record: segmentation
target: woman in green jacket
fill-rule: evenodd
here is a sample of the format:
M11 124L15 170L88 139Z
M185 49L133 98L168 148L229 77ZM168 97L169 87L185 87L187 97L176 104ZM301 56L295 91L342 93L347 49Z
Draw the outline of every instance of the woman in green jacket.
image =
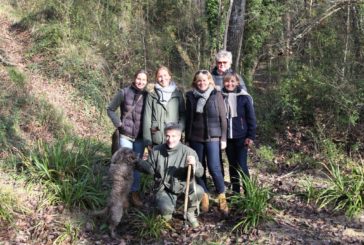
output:
M172 80L171 73L168 68L164 66L160 66L156 73L156 83L152 89L148 93L145 104L145 108L143 118L143 137L147 145L149 150L151 150L151 146L160 144L165 142L164 133L165 124L173 122L181 124L184 130L185 118L184 116L185 112L185 102L181 90L177 87L175 82Z

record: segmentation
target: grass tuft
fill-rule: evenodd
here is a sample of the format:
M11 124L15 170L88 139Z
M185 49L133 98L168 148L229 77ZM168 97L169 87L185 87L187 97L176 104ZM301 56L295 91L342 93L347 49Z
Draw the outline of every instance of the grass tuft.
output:
M142 239L148 239L152 238L158 240L161 236L163 231L172 227L159 215L157 215L153 212L145 214L142 211L136 210L136 212L134 215L132 226L133 225L137 231L137 235Z
M49 200L52 203L64 202L68 207L95 208L104 204L106 196L105 192L102 188L102 175L94 172L92 168L94 164L103 160L103 156L99 149L101 145L89 140L70 139L65 138L53 144L49 144L39 141L37 147L27 156L23 157L23 163L32 181L41 182L48 188Z
M18 199L15 195L11 190L8 190L2 186L0 188L0 224L3 225L7 225L12 224L15 218L15 214L20 212L22 213L26 211L25 207L23 207L20 203Z
M242 217L233 228L232 231L239 231L248 232L259 224L266 219L270 218L267 212L268 207L269 193L270 193L268 189L260 186L256 178L255 177L250 179L243 176L243 184L245 191L244 195L236 194L230 197L231 201L231 205L233 206L236 213Z
M329 207L333 207L333 210L336 211L344 210L346 215L349 217L352 217L359 213L363 208L364 188L364 171L363 164L356 164L356 166L352 166L352 169L350 173L346 173L343 169L340 168L340 165L332 162L330 162L328 166L325 163L324 166L328 173L326 174L327 176L326 188L320 190L318 196L317 203L319 204L319 208Z

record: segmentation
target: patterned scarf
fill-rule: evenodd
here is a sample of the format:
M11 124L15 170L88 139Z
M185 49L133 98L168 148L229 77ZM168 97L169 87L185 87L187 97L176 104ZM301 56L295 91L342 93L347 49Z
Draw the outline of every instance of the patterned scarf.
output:
M203 110L206 103L211 94L211 93L214 89L214 87L210 86L207 90L201 93L201 92L196 89L193 89L193 94L197 100L196 112L201 113L203 113Z
M176 88L176 86L175 82L171 81L169 86L165 87L160 86L157 82L155 85L155 86L156 94L157 92L159 98L159 102L165 105L167 104Z

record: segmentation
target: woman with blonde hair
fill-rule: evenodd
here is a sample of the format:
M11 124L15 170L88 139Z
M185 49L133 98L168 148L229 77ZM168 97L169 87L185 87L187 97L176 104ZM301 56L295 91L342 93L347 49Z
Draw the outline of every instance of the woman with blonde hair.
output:
M216 89L213 79L209 71L205 70L200 70L195 73L192 84L192 90L186 93L186 123L185 138L191 148L195 150L199 158L205 169L207 167L212 178L218 195L219 209L223 214L228 215L228 208L225 195L225 187L220 162L220 149L225 149L226 145L226 134L227 130L226 113L223 98L221 92ZM201 201L201 210L206 213L209 208L209 202L208 189L206 183L206 174L198 182L204 189L205 192Z
M160 144L165 142L164 133L164 128L166 124L171 122L180 123L184 130L185 114L185 102L181 91L173 80L170 70L164 66L160 66L156 72L156 82L152 88L148 92L143 119L143 137L147 145L149 150L151 150L152 146Z

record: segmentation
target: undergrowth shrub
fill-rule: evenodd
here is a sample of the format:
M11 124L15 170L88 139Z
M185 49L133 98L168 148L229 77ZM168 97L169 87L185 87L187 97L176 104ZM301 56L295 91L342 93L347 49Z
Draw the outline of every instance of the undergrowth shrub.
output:
M310 176L306 176L305 179L304 179L300 181L300 185L303 189L301 193L300 192L301 196L303 196L307 203L308 204L316 200L318 200L317 199L319 192L317 188L314 184L313 178Z
M12 191L7 189L8 188L4 188L4 186L0 186L0 225L7 225L11 224L14 220L16 213L22 213L26 212L26 208L21 204L20 203L18 199Z
M94 164L104 161L104 152L99 150L103 148L100 144L87 139L69 139L67 137L52 144L50 144L39 141L34 150L30 152L28 156L23 156L23 163L31 180L43 183L46 187L49 194L49 201L57 203L62 202L70 207L93 208L103 205L105 201L106 194L102 187L102 174L94 172L93 168Z
M134 227L137 232L138 236L142 239L148 239L152 238L158 240L161 236L163 231L164 231L171 228L171 227L161 216L153 212L145 213L141 211L137 210L135 210L131 224Z
M105 96L110 94L112 88L110 78L106 76L107 70L107 64L103 57L84 42L79 42L75 44L70 42L64 42L61 48L60 52L57 56L58 71L57 72L60 76L64 77L78 90L80 95L101 111L105 108L104 104L110 99Z
M79 239L79 234L81 230L81 224L78 224L69 220L67 220L64 224L60 233L57 237L53 242L53 244L57 245L58 244L76 244Z
M61 23L52 23L54 24L41 25L37 28L39 29L35 31L34 36L34 43L32 48L30 52L34 54L39 54L43 53L44 54L46 53L51 54L56 52L57 48L59 48L64 40L64 31L62 30L63 26Z
M363 97L357 92L363 89L362 85L354 81L344 80L327 75L318 69L305 66L299 66L292 76L288 77L279 83L279 91L281 100L280 105L282 109L283 120L290 123L314 127L321 125L323 132L331 138L340 138L342 142L347 143L350 131L358 124L360 117L360 106L363 102Z
M330 161L328 165L324 164L324 166L327 171L326 175L327 177L326 185L323 189L319 190L318 195L317 202L320 208L328 207L333 209L335 211L339 211L343 210L348 217L352 217L354 216L363 210L364 190L364 168L363 164L358 163L351 167L350 165L351 171L345 170L345 164L342 168L337 162Z
M232 230L232 232L235 231L249 232L250 231L262 222L270 218L267 212L268 210L268 201L270 197L270 193L269 189L260 185L259 184L256 177L248 178L244 176L242 180L244 188L244 195L239 194L235 194L230 197L232 207L237 217L242 217L235 225ZM239 174L243 177L243 172Z
M316 203L320 208L327 208L332 209L335 211L344 211L348 217L352 217L359 213L363 209L364 187L364 166L361 159L354 160L345 154L344 149L341 144L336 144L320 131L315 140L315 142L317 153L320 157L319 159L326 177L323 187L317 188L313 191L311 186L307 186L307 191L311 191L314 195L311 197L315 197Z
M275 157L275 153L273 147L263 145L258 148L256 148L256 154L259 159L260 164L259 164L258 168L261 169L268 171L273 171L277 170L278 166L276 165L274 161Z
M24 87L26 83L26 77L22 72L15 68L12 67L8 69L8 74L11 81L12 81L18 86L22 88L24 88Z

